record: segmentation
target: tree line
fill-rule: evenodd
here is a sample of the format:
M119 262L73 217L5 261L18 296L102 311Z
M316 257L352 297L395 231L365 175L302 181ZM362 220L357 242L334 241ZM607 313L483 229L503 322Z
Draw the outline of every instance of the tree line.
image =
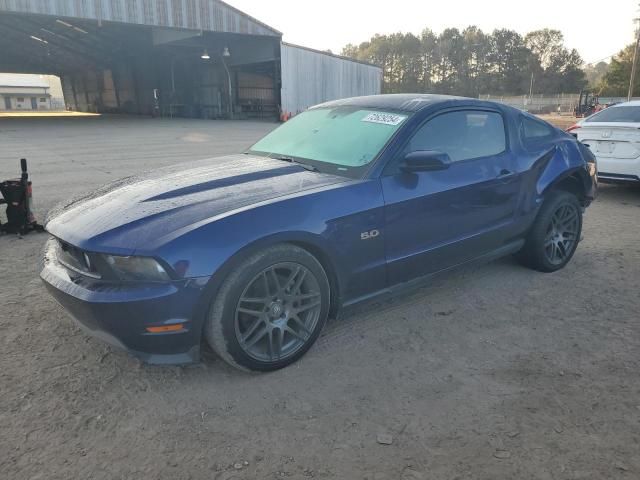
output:
M600 62L592 66L588 66L586 70L592 90L601 96L626 97L628 93L631 72L634 52L635 44L631 44L627 46L611 59L610 63ZM640 75L636 75L634 86L634 96L640 96Z
M449 28L438 34L427 28L418 36L411 33L398 33L387 35L377 35L359 45L350 44L344 47L342 55L378 65L383 68L383 92L390 93L425 92L461 95L475 97L484 94L502 95L541 94L574 93L580 91L588 83L582 67L583 62L578 52L565 47L562 33L558 30L544 29L531 32L524 36L510 29L497 29L487 34L474 25L461 30L454 28Z

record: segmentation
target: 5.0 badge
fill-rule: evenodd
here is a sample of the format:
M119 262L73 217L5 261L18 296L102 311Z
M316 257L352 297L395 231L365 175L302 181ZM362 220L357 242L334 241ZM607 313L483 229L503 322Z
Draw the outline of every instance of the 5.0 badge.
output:
M376 229L370 231L361 233L361 240L366 240L373 239L379 236L380 235L380 231Z

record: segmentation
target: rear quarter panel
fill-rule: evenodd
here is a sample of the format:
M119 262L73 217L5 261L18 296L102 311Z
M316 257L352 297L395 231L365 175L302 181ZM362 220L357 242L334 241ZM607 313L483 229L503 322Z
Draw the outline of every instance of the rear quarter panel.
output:
M590 178L586 165L575 138L558 130L553 138L538 145L525 147L520 137L514 144L514 152L517 158L518 172L523 178L519 212L521 217L519 224L520 230L528 230L545 198L547 193L568 177L574 176L582 183L582 187L588 196L595 196L594 187Z

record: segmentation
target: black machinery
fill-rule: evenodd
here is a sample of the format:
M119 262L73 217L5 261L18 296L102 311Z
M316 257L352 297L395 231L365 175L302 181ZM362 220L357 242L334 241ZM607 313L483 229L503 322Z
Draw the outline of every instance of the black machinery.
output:
M44 227L37 223L32 211L32 183L28 180L27 163L26 159L20 159L21 171L21 177L18 179L13 179L0 182L0 194L3 196L0 199L0 205L5 204L7 205L6 209L7 223L0 222L0 233L13 233L23 235L33 231L40 232L44 231Z
M577 105L574 110L574 116L579 117L577 118L587 117L600 110L601 108L599 102L599 96L589 91L581 90L580 95L579 101Z

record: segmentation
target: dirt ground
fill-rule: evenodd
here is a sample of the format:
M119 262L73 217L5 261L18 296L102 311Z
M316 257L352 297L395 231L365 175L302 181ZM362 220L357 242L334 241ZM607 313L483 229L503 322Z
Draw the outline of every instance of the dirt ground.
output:
M552 114L547 115L540 115L540 118L544 119L544 120L553 124L559 128L565 130L575 124L579 119L573 116L562 115Z
M0 237L0 479L366 479L370 480L465 479L640 479L640 234L640 188L605 186L585 217L584 239L572 263L563 271L548 276L521 268L510 258L440 277L416 293L369 305L329 325L318 343L300 363L266 376L240 373L208 354L200 365L185 367L150 367L85 335L46 293L38 277L38 256L46 235ZM65 197L122 176L163 165L240 150L275 125L268 123L142 120L103 118L75 119L0 119L0 179L16 174L20 155L29 157L39 217ZM379 435L390 435L391 445L378 444Z
M62 118L99 116L99 114L73 111L14 111L0 111L0 119L7 118L37 118L58 117Z

